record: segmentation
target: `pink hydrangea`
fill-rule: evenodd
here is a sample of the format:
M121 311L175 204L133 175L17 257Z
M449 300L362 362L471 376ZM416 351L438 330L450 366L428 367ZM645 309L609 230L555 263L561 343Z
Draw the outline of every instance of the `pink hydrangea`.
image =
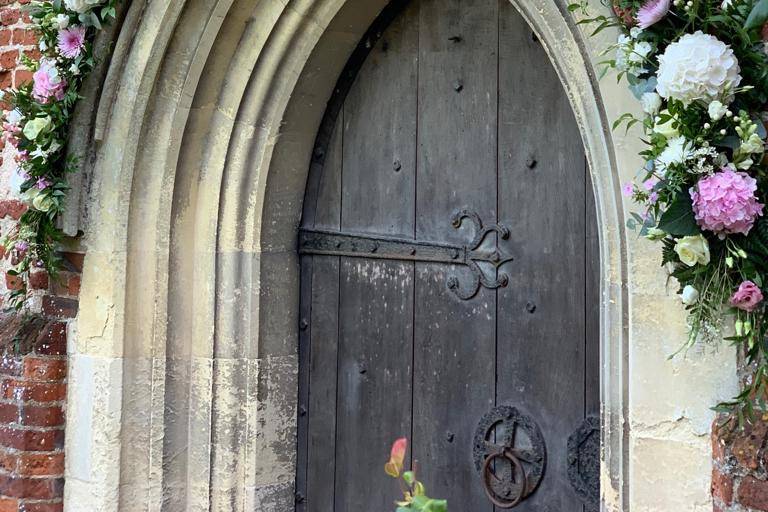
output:
M41 61L39 69L34 73L33 78L34 82L33 89L33 95L36 100L44 104L49 102L52 97L59 101L64 98L67 83L65 79L60 76L54 61L47 59Z
M758 286L751 281L744 281L730 299L730 304L735 307L744 311L750 312L754 311L764 298L762 292Z
M638 11L636 20L640 28L645 29L653 25L661 20L666 16L670 9L671 0L648 0Z
M60 54L64 57L72 59L76 58L82 53L85 43L86 28L83 26L76 26L60 30L58 34L58 49Z
M690 190L690 195L693 201L693 209L697 222L703 229L711 231L721 236L733 233L748 234L757 218L763 214L764 205L759 203L755 195L757 188L757 181L744 172L736 172L730 169L723 170L699 181L697 185Z

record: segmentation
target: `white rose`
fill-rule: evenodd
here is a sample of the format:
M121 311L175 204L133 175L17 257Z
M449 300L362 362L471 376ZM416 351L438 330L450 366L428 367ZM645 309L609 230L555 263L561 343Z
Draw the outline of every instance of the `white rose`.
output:
M662 98L655 92L647 92L642 95L641 100L642 106L645 113L654 116L658 113L662 105Z
M663 239L667 236L666 232L660 229L656 228L650 228L647 233L646 238L652 241L657 241Z
M684 163L688 158L692 156L692 149L688 140L683 137L677 137L668 141L668 145L656 159L657 171L663 175L670 166Z
M748 170L754 165L754 161L750 158L748 158L736 164L736 168L739 170Z
M721 101L715 100L710 103L708 108L708 112L710 117L712 121L718 121L724 117L728 109Z
M26 123L23 129L23 134L30 140L35 140L42 133L43 133L49 129L52 121L49 115L45 117L39 117L32 119Z
M54 204L53 200L49 194L42 193L38 193L32 200L32 206L37 210L43 212L48 212L52 208Z
M676 138L680 136L678 129L672 126L678 122L674 117L670 117L666 122L662 123L655 123L653 130L654 132L664 136L668 139ZM661 110L660 114L665 117L670 116L670 112L666 109L662 111Z
M693 305L697 303L699 299L699 291L694 287L690 285L684 286L684 288L680 296L683 303L689 306Z
M667 47L664 54L659 57L658 84L657 89L662 98L679 100L686 105L698 100L709 102L719 99L732 99L733 91L738 87L742 80L738 61L730 47L713 36L698 31L693 34L687 34Z
M697 264L706 265L710 263L710 252L707 240L700 234L695 236L687 236L678 240L675 246L675 251L678 255L682 263L690 267Z
M66 8L72 11L79 13L84 13L96 6L100 4L102 0L64 0Z
M70 20L69 16L65 14L58 14L54 20L55 26L60 30L66 29L69 26Z

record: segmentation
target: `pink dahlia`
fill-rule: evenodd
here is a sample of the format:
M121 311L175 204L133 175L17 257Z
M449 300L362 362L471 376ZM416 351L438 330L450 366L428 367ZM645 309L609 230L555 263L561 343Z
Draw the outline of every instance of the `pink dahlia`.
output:
M754 311L763 300L763 295L759 287L751 281L744 281L730 299L730 304L735 307L744 311L750 312Z
M748 234L756 219L763 214L764 205L759 203L755 195L757 188L757 181L744 172L736 172L730 169L723 170L699 181L697 185L690 189L690 195L693 201L693 209L697 222L702 228L713 232L721 236L732 233Z
M58 34L58 49L60 54L64 57L72 59L76 58L81 54L84 47L85 41L86 30L84 26L75 26L73 27L60 30Z
M33 88L33 95L35 99L44 104L48 103L52 97L60 101L64 96L67 83L59 74L59 72L55 65L55 61L45 59L41 61L39 69L34 73L33 78L34 83Z
M663 19L668 13L670 8L671 0L648 0L638 11L636 16L638 26L645 29L653 25Z

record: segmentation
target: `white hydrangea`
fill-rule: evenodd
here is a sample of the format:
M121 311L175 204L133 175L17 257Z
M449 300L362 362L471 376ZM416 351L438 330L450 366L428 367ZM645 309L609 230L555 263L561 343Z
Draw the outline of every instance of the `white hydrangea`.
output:
M66 8L72 11L79 13L84 13L88 11L102 2L102 0L64 0Z
M659 57L658 85L657 90L663 98L680 100L686 105L698 100L702 100L708 103L718 99L728 101L732 100L733 91L738 87L742 79L738 61L731 48L713 36L698 31L693 34L686 34L676 42L669 45L664 54Z

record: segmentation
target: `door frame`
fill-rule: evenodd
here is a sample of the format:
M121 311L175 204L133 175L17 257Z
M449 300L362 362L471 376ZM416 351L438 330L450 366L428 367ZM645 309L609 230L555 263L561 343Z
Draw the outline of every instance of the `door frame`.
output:
M67 437L66 510L80 510L83 502L100 511L134 510L134 503L161 504L170 488L173 507L200 510L292 510L295 468L299 305L299 268L296 253L296 232L317 130L342 67L387 0L134 0L116 37L115 54L91 94L99 109L81 114L80 126L102 143L90 147L93 159L84 158L92 175L88 208L87 246L77 338L71 347L67 429L79 435ZM602 510L628 511L628 338L627 253L620 186L612 138L587 41L570 16L565 0L511 0L541 40L568 95L580 128L593 179L600 236L602 300L601 304Z

